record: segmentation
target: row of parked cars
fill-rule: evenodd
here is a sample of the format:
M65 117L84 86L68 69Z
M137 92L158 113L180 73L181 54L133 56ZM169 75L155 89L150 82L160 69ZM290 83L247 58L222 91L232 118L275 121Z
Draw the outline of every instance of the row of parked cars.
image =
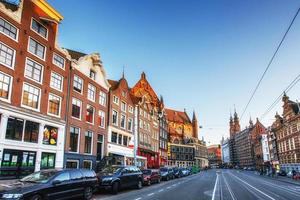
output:
M100 172L96 174L93 170L79 169L44 170L36 172L17 181L9 182L0 184L0 199L21 200L45 200L68 199L74 199L83 198L87 200L91 199L94 191L103 189L112 191L110 193L117 194L121 189L133 187L140 189L145 185L150 185L154 183L159 183L163 180L167 181L176 178L178 178L190 175L193 171L189 168L172 168L164 167L160 169L149 169L141 170L137 167L133 166L110 166L105 168Z

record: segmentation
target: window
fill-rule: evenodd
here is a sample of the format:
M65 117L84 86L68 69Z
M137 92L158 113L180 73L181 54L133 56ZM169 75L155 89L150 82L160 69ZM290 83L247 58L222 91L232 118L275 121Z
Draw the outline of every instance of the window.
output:
M88 96L87 96L89 100L94 101L95 101L96 88L94 86L90 84L88 84Z
M81 110L82 102L80 100L73 98L72 101L72 116L79 119L81 118Z
M111 138L111 142L116 143L117 143L117 133L113 132L112 133Z
M92 137L93 133L91 131L87 131L85 134L85 140L84 153L91 154L92 144Z
M121 102L121 110L124 112L126 112L126 103L125 102Z
M61 98L55 95L51 94L49 94L48 110L48 113L52 115L60 116L60 112Z
M23 86L23 94L22 105L35 109L39 109L39 103L40 93L40 89L32 86L28 84L25 83Z
M53 72L51 72L51 78L50 85L51 87L60 91L62 91L63 87L63 77L57 73Z
M90 78L94 80L95 80L96 76L96 72L92 70L90 70Z
M115 104L119 104L119 98L115 96L113 96L113 101Z
M63 69L65 68L65 59L59 55L55 53L53 55L53 61L52 61L54 65L55 65Z
M128 107L128 111L131 113L133 113L133 107L129 105Z
M84 160L83 163L83 168L86 169L92 169L92 161Z
M16 51L3 43L0 42L0 63L10 68L14 68L15 60L15 53Z
M23 125L24 127L24 121L25 120L12 117L9 117L8 119L6 133L6 139L17 140L21 141L22 139Z
M55 167L55 154L53 153L48 153L42 152L41 165L41 169L54 169Z
M24 140L25 142L29 142L36 143L38 142L39 128L39 124L31 121L26 121L25 125Z
M58 132L58 128L46 125L44 126L43 137L43 144L48 145L55 145L57 144Z
M47 28L45 28L42 24L38 22L34 19L32 19L32 23L31 26L32 30L44 38L47 39Z
M78 169L79 161L80 160L67 160L66 164L66 168L69 169Z
M73 89L78 92L81 93L82 93L83 84L83 80L79 77L76 75L74 75L73 85Z
M0 73L0 98L4 99L5 100L9 100L10 98L11 90L11 86L12 78L9 76L1 72Z
M33 54L39 58L43 60L45 59L45 57L46 47L43 45L34 40L35 39L30 38L29 41L29 52Z
M126 146L128 145L128 136L124 136L123 139L123 145Z
M78 152L78 142L80 129L79 128L71 127L70 128L70 138L69 151L74 152Z
M130 118L128 120L128 130L131 131L132 131L133 125L133 120L134 119Z
M99 97L99 101L100 105L105 106L106 106L106 93L105 93L101 91L100 92Z
M17 40L18 30L17 28L2 18L0 16L0 32L15 40Z
M105 127L105 112L101 111L99 111L99 126L103 128Z
M89 105L87 105L87 106L86 121L90 123L94 123L94 107L93 107Z
M28 58L26 60L25 77L26 77L40 83L42 82L43 66L40 64Z
M121 123L120 124L121 128L126 129L126 116L122 114L121 115Z
M113 109L112 116L112 124L118 126L118 112L114 110Z
M118 136L118 144L122 145L122 135L120 133Z

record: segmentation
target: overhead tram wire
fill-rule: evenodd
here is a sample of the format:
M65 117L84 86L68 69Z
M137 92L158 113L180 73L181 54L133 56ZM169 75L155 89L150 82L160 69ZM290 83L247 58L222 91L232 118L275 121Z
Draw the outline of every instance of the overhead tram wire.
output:
M268 70L273 62L273 61L277 54L284 41L292 26L300 11L300 7L299 7L291 22L286 31L284 35L276 49L267 66L258 82L254 90L243 111L240 119L242 119L249 105L254 97L254 96L258 89L262 81Z
M275 100L268 108L263 114L264 115L261 115L260 119L262 119L277 105L281 99L285 91L286 93L289 92L300 80L300 75L299 73L287 87Z

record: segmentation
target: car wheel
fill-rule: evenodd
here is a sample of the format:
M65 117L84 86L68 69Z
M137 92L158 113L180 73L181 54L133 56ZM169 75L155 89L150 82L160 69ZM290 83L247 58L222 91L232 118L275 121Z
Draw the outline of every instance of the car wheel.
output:
M112 194L118 194L119 188L119 182L114 182L112 186Z
M150 186L151 184L151 180L148 180L147 185Z
M91 187L87 187L86 189L85 187L84 194L84 199L86 200L90 200L92 198L93 194L93 189Z
M31 197L30 200L42 200L43 198L39 195L35 195Z
M157 183L160 183L161 181L160 177L157 181Z
M136 187L137 189L141 189L143 185L142 186L142 181L140 180L139 179Z

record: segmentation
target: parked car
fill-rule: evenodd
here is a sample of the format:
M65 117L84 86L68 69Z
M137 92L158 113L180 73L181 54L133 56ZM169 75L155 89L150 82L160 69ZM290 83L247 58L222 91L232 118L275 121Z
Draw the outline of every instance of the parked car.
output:
M176 167L174 167L173 170L175 178L181 178L183 175L182 170L180 168Z
M140 169L134 166L111 166L104 168L102 171L97 174L99 182L99 188L102 189L110 189L112 193L113 194L117 194L121 188L122 189L132 187L134 187L138 189L141 189L143 185L143 175Z
M146 185L151 185L153 183L160 183L161 180L160 171L155 169L144 169L146 170L142 170L143 176L143 184Z
M277 175L280 176L287 176L287 175L286 171L282 170L281 169L278 173L277 171Z
M88 200L92 198L93 192L98 182L95 172L91 170L77 169L56 170L43 170L29 175L17 181L10 184L4 184L0 185L0 199L12 199L41 200L64 199L76 199L84 197L84 199Z
M186 168L180 168L181 172L182 170L183 176L187 176L190 175L190 171Z
M295 170L291 170L293 171L289 171L287 174L287 177L292 178L296 173L296 171Z
M172 168L162 167L164 168L160 168L161 178L163 180L169 181L170 179L174 179L175 175L174 177L174 172Z

